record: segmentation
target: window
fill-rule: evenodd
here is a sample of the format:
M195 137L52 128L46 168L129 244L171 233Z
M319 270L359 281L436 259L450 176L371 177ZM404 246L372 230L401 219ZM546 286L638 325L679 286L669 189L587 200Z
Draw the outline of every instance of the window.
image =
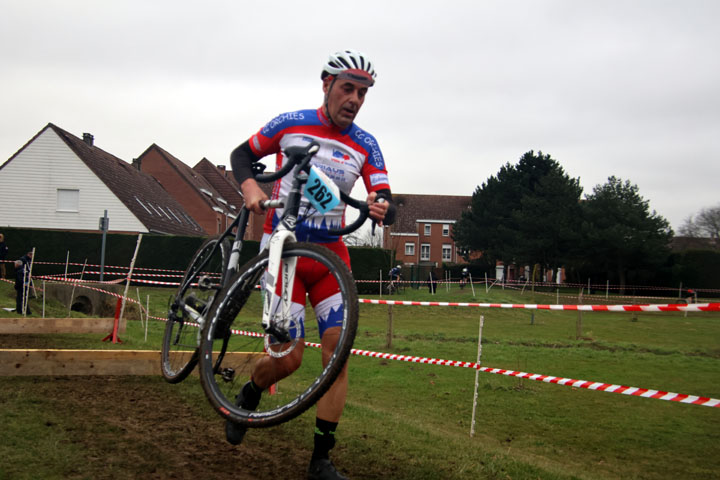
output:
M57 211L66 212L79 212L79 189L57 189Z
M448 244L443 244L442 249L442 260L444 261L448 261L452 260L452 245Z
M139 204L146 210L148 214L153 215L152 213L144 203L136 196L134 196L134 197Z
M425 224L424 227L424 235L429 236L431 233L431 224Z
M163 209L160 205L158 205L158 209L170 220L172 221L172 219Z
M423 261L429 261L430 259L430 244L422 244L421 247L421 251L420 260Z
M442 236L447 237L449 236L449 232L450 226L449 224L443 224L442 231Z
M414 256L415 254L415 244L413 243L408 243L410 242L406 243L405 244L405 255L408 256Z
M166 206L166 208L172 215L179 224L182 224L182 222L180 219L170 208Z

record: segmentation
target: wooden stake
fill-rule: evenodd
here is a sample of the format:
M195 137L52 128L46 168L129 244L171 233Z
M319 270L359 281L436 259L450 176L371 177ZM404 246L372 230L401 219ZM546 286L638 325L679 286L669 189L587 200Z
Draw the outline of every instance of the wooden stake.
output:
M475 423L477 403L478 396L479 380L479 369L476 369L473 403L470 436L473 437L475 432ZM478 367L481 363L482 343L481 345L482 337L482 331L484 323L484 317L485 316L481 315L479 325L478 345L477 362Z

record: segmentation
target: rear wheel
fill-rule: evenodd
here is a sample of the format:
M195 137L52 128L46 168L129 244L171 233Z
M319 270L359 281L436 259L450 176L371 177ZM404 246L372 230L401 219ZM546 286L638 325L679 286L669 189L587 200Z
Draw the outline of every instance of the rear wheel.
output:
M255 287L263 280L268 264L268 252L264 252L243 266L220 294L214 311L203 330L200 352L200 368L202 385L210 402L220 415L234 422L250 427L268 427L292 419L312 406L331 386L344 366L350 353L357 329L358 303L356 287L348 267L335 253L320 245L307 243L287 243L283 250L283 264L296 260L301 264L303 277L331 275L337 284L342 304L342 311L331 311L329 315L338 315L341 323L337 342L324 367L320 345L307 342L297 333L303 330L298 321L298 314L305 314L304 329L306 339L317 338L318 332L313 310L298 305L294 315L290 316L289 336L280 342L265 333L261 325L264 293ZM256 410L247 410L237 405L239 392L249 380L257 362L261 362L266 372L270 371L273 378L282 378L270 392L264 392ZM300 366L289 375L280 372L287 365L285 358L301 358ZM278 275L278 283L283 280L284 275Z
M230 244L228 239L220 243L218 238L212 238L205 241L197 251L183 277L170 307L162 344L161 365L163 377L170 383L182 382L192 371L198 362L198 349L202 322L208 315L217 293L222 287L224 282L224 273L230 253Z

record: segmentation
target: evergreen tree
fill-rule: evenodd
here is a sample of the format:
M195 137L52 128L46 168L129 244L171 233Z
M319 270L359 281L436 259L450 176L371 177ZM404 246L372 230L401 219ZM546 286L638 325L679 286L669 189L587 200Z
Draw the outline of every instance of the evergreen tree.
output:
M487 257L507 263L539 264L546 268L561 266L568 258L573 246L578 240L580 217L579 201L582 190L577 179L570 178L559 164L548 155L529 151L522 156L517 165L507 164L474 191L470 211L465 212L454 228L454 240L463 248L482 252Z
M584 251L583 256L597 269L602 269L607 276L616 278L622 288L627 284L628 273L651 272L660 270L665 263L670 252L670 243L673 233L667 220L650 210L648 202L639 195L637 186L611 175L606 184L596 186L592 194L588 195L582 204L583 208L582 246Z

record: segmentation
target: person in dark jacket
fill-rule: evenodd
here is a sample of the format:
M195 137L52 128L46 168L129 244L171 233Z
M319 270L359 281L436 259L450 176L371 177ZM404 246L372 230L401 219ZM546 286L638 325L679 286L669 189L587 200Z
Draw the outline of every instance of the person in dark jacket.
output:
M30 265L32 257L32 252L28 252L28 253L15 262L15 272L16 276L15 285L15 290L17 291L16 300L16 312L21 314L32 315L29 306L30 269ZM23 304L25 308L23 312Z
M7 256L8 248L5 242L4 234L0 233L0 279L6 277L6 272L5 261Z
M428 277L428 283L429 293L434 294L436 293L437 288L438 278L434 271L432 270L431 270Z

